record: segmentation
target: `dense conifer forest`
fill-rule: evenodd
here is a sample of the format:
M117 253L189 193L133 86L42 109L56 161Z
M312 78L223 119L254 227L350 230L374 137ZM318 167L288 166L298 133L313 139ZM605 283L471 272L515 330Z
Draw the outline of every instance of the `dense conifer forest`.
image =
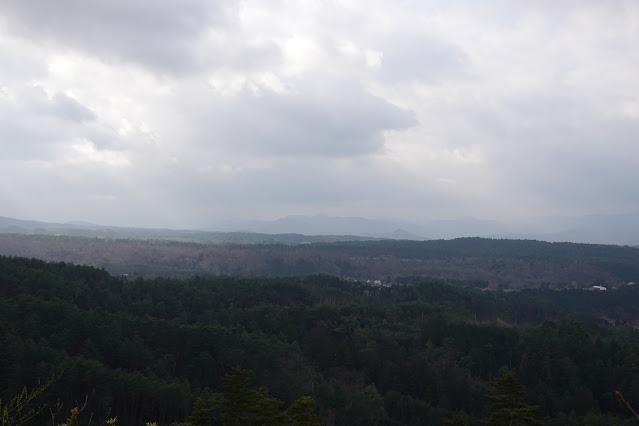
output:
M499 394L515 395L516 409L523 421L559 425L593 425L626 424L627 415L613 394L619 390L630 404L639 406L639 334L637 330L639 289L634 285L604 292L577 290L526 289L519 291L486 291L427 279L377 286L320 274L297 277L211 277L131 279L110 275L105 269L16 257L0 257L0 404L6 404L25 387L33 389L53 376L53 381L30 405L37 407L48 405L30 424L52 424L51 413L57 409L59 419L64 419L71 408L87 403L80 415L83 423L104 424L104 419L117 417L119 424L266 424L383 425L422 424L498 424L504 413Z

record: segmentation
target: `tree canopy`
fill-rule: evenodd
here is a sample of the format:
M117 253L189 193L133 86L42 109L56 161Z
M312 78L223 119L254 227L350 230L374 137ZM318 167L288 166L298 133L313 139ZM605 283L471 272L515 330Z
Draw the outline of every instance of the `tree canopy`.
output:
M118 418L119 424L202 424L224 418L228 423L258 423L270 418L288 424L434 424L450 421L473 424L510 406L525 419L529 415L552 426L594 421L624 423L626 414L613 395L618 389L631 404L639 402L639 333L635 330L639 291L632 286L603 294L578 290L528 290L516 292L487 292L429 280L385 287L346 281L327 274L302 277L195 277L185 280L161 278L128 280L91 267L21 258L0 257L0 399L6 403L25 388L36 388L37 380L60 374L59 379L39 395L33 406L63 404L64 413L88 396L87 407L79 416L96 419ZM48 423L39 416L32 424Z

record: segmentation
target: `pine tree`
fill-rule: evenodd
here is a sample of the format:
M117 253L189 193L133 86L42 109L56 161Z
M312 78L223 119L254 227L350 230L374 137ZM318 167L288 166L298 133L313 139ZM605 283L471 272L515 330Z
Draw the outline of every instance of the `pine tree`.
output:
M470 425L468 417L464 412L458 411L454 413L452 417L448 418L443 418L442 421L444 425L449 426L466 426Z
M524 400L525 395L524 386L517 381L515 369L507 369L501 377L497 377L492 383L499 393L495 395L485 395L491 402L491 414L482 422L489 425L509 426L520 425L541 425L544 423L534 417L533 414L539 407L526 404Z
M255 425L276 425L289 423L286 413L280 412L279 408L283 405L283 401L268 394L268 390L264 387L260 387L254 394L255 400L255 404L253 408L253 412L255 417L251 423Z
M248 384L248 371L237 366L224 376L222 380L224 390L221 405L221 416L222 424L226 426L267 425L271 425L288 424L288 419L286 413L280 412L279 407L283 404L282 400L269 396L268 391L264 386L256 390L249 389Z
M315 402L312 397L304 396L293 402L287 411L293 426L319 426L320 424L315 411Z
M221 405L221 417L223 425L243 425L248 424L251 419L253 409L256 403L255 391L248 389L248 371L238 366L236 366L222 378L224 393Z
M195 426L211 426L215 425L215 414L216 402L213 398L209 398L205 399L199 396L194 402L192 411L189 417L189 423Z

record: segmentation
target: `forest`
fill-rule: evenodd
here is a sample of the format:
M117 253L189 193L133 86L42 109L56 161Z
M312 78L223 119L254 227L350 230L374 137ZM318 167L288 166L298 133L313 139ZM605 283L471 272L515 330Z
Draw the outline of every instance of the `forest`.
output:
M499 389L506 388L519 396L519 412L528 417L523 424L574 425L632 424L614 394L618 390L631 405L639 406L639 334L637 330L639 287L627 286L604 292L543 288L514 291L483 291L431 279L377 286L324 274L290 277L195 276L185 279L168 278L132 279L115 276L100 268L19 257L0 257L0 408L5 407L24 389L38 389L38 383L51 382L29 405L44 409L28 424L61 424L74 406L85 407L78 415L81 424L105 424L106 419L117 419L118 424L141 425L271 424L373 425L436 424L499 424Z
M184 241L119 239L40 235L0 234L0 255L34 257L45 260L90 265L103 268L113 274L123 274L135 278L171 277L187 278L199 275L259 277L257 276L289 276L302 277L312 274L324 273L351 280L393 282L404 280L438 279L484 287L510 289L549 287L554 288L579 288L601 285L615 287L634 281L639 282L639 249L634 247L595 244L553 243L539 241L472 238L448 240L414 241L391 240L319 242L303 244L264 243L248 244L229 243L205 244Z

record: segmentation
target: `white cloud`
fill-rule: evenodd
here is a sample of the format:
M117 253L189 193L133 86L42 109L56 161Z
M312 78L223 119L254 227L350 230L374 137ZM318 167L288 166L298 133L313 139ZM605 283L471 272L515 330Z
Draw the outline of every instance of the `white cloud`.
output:
M29 0L0 3L0 56L7 59L0 72L0 177L16 183L0 187L6 215L37 217L37 200L46 199L57 219L99 221L117 208L122 223L184 227L225 218L255 218L319 212L342 215L419 217L502 217L639 210L635 196L639 186L631 177L639 158L639 83L634 75L639 67L637 3L631 0L572 2L367 2L331 3L311 1L223 2L163 0L153 1L39 2ZM136 213L123 213L119 203L128 203Z
M113 167L122 167L130 165L130 161L124 153L111 150L98 150L92 142L85 140L81 140L71 144L69 153L66 159L72 164L101 163Z

